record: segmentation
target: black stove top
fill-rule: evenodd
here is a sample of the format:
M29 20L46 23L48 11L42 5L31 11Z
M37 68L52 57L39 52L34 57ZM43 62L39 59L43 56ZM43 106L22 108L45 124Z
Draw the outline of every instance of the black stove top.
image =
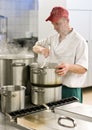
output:
M10 118L11 119L16 119L17 117L21 117L27 115L41 111L46 110L46 107L42 105L34 106L36 105L32 106L34 105L30 106L30 108L20 109L22 110L15 111L8 113L8 115Z
M78 103L78 99L75 97L69 97L71 98L66 98L58 101L52 102L45 104L51 109L52 109L56 107L57 107L68 104L72 103L77 101Z
M20 117L34 113L42 111L47 110L47 108L48 106L50 110L51 108L51 110L55 108L56 107L57 107L68 104L75 102L78 102L78 99L74 97L69 97L71 98L66 98L58 101L52 102L46 104L47 107L44 106L46 105L32 105L28 108L23 109L16 111L14 111L6 114L10 117L10 119L16 120L18 116L19 117Z

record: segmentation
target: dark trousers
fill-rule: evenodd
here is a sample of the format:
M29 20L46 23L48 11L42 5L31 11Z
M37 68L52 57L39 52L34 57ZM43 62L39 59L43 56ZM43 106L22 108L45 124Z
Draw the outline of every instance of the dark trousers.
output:
M71 88L64 85L62 85L62 99L65 98L71 97L74 96L79 99L79 100L82 104L82 89L80 88Z

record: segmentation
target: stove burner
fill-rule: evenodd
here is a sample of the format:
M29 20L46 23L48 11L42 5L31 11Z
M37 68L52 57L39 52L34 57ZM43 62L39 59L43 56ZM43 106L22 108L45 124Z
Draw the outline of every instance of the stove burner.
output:
M20 109L22 110L14 111L6 114L10 117L10 119L16 120L17 117L20 117L34 113L42 111L47 110L46 106L44 104L42 105L36 105L38 106L34 105L36 106L31 106L30 108ZM74 97L69 97L71 98L66 98L58 101L52 102L46 104L51 110L56 107L57 107L68 104L75 102L78 102L78 99Z
M42 105L38 105L40 106L33 106L29 108L23 109L16 111L15 111L8 113L8 116L11 118L9 119L13 118L11 119L16 119L17 117L21 117L27 115L41 111L46 110L46 107Z
M78 99L75 97L68 97L70 98L66 98L58 101L52 102L45 104L51 109L52 109L56 107L57 107L68 104L72 103L77 101L78 103Z

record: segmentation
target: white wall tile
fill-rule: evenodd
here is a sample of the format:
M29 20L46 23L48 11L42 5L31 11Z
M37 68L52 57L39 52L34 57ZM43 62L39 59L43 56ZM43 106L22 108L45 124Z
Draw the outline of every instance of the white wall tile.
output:
M31 31L31 33L32 31L34 35L35 33L37 37L38 31L37 25L38 23L38 17L37 4L37 0L0 0L0 15L3 15L8 17L8 35L11 40L12 37L12 39L16 37L17 38L21 37L25 37L25 32ZM35 3L36 1L36 5L35 7ZM36 7L36 12L35 10Z

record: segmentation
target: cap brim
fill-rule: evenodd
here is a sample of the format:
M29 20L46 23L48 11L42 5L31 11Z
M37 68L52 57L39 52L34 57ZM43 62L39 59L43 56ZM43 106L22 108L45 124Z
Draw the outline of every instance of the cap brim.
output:
M47 21L56 22L61 18L63 17L58 16L60 17L53 17L49 16L46 20Z
M44 21L51 21L51 16L50 16Z

